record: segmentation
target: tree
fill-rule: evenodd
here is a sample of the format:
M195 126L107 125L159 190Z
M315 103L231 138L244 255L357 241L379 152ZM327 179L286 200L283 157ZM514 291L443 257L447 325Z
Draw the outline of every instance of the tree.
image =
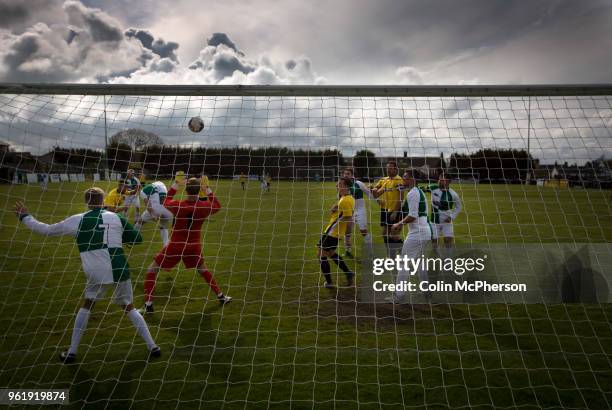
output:
M106 154L107 158L107 162L108 168L116 172L125 172L128 168L132 160L133 153L132 149L128 144L122 143L112 142L107 148Z
M116 133L111 137L110 144L113 145L117 145L124 144L130 146L133 151L141 150L150 145L163 145L163 140L156 134L141 129L131 128Z
M368 150L363 149L357 152L353 158L353 167L355 171L356 176L359 177L369 179L376 176L380 176L380 166L379 161L374 153Z

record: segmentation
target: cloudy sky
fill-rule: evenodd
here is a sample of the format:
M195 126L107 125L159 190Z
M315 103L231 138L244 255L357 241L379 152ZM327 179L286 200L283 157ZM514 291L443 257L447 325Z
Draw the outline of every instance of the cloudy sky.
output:
M0 0L0 82L84 82L182 84L543 84L612 83L612 1L409 0L251 0L200 1L196 0L81 0ZM482 148L526 148L528 104L527 98L501 99L409 99L385 101L366 99L234 100L112 97L107 103L108 134L134 127L158 133L166 142L187 145L277 145L297 147L339 147L347 154L366 147L385 155L402 155L405 149L416 155L472 151ZM102 148L104 132L102 97L62 96L51 97L2 95L0 103L0 137L16 148L40 154L54 145ZM612 158L612 118L610 97L590 99L540 99L531 103L532 151L546 162L562 160L583 162L603 154ZM191 115L202 115L207 126L202 134L191 134L184 125Z
M53 0L0 0L0 81L190 83L423 84L599 83L612 81L612 2L605 0L576 1L572 0L523 1L501 0L333 0L266 0L254 1L236 0L214 1L186 0L89 0L75 1Z

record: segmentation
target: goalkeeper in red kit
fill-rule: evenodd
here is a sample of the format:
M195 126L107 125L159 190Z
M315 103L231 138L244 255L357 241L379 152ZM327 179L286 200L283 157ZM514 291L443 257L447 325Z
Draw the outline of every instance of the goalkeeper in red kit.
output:
M200 200L199 195L201 187L199 178L189 178L185 185L186 199L179 201L173 199L178 187L177 182L171 187L163 204L174 216L174 222L170 242L157 254L147 270L144 287L145 291L145 313L153 313L153 296L157 275L160 269L171 270L182 260L186 268L195 268L198 272L208 283L222 305L230 302L232 298L223 294L217 285L215 280L205 264L201 252L201 227L206 218L220 211L221 205L210 189L206 188L207 200Z

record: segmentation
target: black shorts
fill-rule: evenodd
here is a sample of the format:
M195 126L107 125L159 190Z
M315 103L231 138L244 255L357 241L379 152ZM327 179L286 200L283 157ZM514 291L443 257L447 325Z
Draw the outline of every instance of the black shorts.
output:
M338 238L333 237L326 234L323 234L320 239L317 245L319 247L323 250L325 251L329 251L337 249L338 243Z
M402 214L401 211L393 211L381 210L380 215L380 225L383 226L390 226L398 222L403 218L401 218ZM396 217L391 217L395 213Z

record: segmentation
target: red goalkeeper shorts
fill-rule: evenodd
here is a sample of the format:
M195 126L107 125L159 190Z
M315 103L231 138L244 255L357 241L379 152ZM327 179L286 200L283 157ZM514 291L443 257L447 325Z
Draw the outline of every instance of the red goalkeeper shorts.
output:
M178 244L170 243L160 251L160 253L155 256L154 260L162 269L169 270L173 268L182 260L186 268L196 268L200 266L203 259L201 255L201 246L198 244L190 244L180 243Z

